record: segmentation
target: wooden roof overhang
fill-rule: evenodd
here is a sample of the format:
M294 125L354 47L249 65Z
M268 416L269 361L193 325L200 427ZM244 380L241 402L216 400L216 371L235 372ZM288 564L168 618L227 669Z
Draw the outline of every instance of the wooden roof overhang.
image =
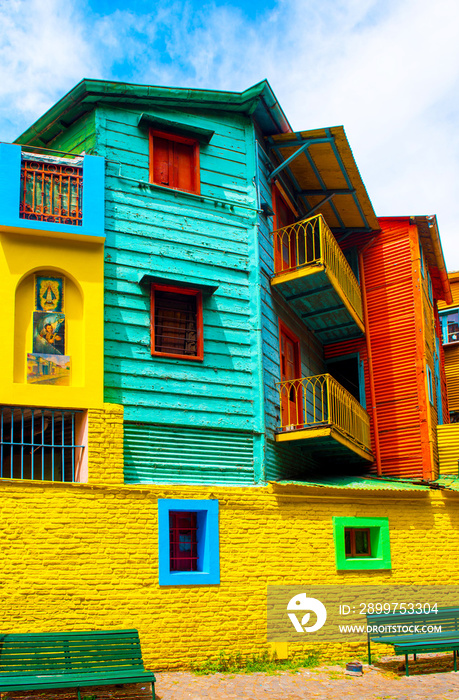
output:
M411 221L416 224L422 246L429 268L436 298L443 300L448 304L452 304L452 294L441 243L436 216L416 216L411 218Z
M274 182L278 177L287 176L297 199L304 208L305 216L311 216L321 213L337 239L340 240L352 233L369 234L380 229L377 218L355 161L343 127L337 126L316 130L277 134L267 138L268 147L278 164L270 174L269 179Z

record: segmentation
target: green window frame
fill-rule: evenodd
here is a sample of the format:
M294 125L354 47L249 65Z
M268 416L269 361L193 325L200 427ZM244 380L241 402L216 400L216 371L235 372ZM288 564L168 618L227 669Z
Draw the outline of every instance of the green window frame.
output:
M382 517L367 518L361 517L333 517L333 523L336 563L337 570L372 570L391 569L390 539L388 518ZM365 530L370 530L371 556L346 557L345 538L345 531L350 529Z

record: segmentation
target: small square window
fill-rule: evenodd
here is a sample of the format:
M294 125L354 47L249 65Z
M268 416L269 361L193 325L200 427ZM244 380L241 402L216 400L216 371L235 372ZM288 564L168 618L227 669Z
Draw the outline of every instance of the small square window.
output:
M196 140L155 130L150 130L150 182L165 187L200 194L199 144Z
M158 499L159 571L159 585L199 585L220 583L219 556L218 500L191 500Z
M151 289L151 355L162 356L193 360L203 360L203 330L202 291L152 284Z
M336 561L337 570L364 570L391 569L390 541L389 536L389 525L388 518L333 517Z
M370 528L345 528L345 554L346 558L352 558L370 556L371 558L371 547Z

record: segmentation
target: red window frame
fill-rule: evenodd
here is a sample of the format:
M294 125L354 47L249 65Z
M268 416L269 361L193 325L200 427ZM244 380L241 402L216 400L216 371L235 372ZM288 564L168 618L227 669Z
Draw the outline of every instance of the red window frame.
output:
M171 358L202 361L204 356L203 339L203 324L202 293L200 290L178 287L168 285L152 284L151 287L151 355ZM159 351L155 349L155 291L161 291L180 295L193 296L196 298L196 343L197 351L195 355Z
M197 512L169 511L169 532L170 554L170 571L197 571L198 552L197 523Z
M349 533L350 545L350 551L346 550L346 541L345 542L345 557L350 558L371 557L371 535L370 528L345 528L344 534L346 539L346 534ZM368 551L363 553L356 553L356 545L355 538L356 532L365 532L367 537Z
M161 186L180 191L185 191L197 194L200 194L200 173L199 150L199 143L197 140L169 133L151 129L149 135L149 148L150 152L149 167L149 176L150 182ZM169 183L165 183L155 180L154 170L155 158L155 137L163 139L169 142ZM191 185L188 189L179 185L180 167L178 150L173 144L182 144L190 146L190 159Z

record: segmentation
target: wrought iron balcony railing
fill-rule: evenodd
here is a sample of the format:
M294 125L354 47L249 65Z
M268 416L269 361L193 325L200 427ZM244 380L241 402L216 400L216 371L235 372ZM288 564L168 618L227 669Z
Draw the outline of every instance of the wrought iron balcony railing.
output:
M363 322L362 300L359 284L352 270L336 240L321 214L307 218L273 232L274 242L275 277L307 268L323 265L341 290L359 318Z
M72 160L68 158L68 163L63 163L61 158L53 158L23 153L21 168L21 184L20 217L25 219L58 223L70 224L78 226L82 226L82 206L83 168L76 165Z
M359 447L363 448L371 453L370 424L369 415L354 397L329 374L325 374L285 381L277 383L279 392L281 419L280 430L284 432L305 429L320 428L325 426L334 428Z

